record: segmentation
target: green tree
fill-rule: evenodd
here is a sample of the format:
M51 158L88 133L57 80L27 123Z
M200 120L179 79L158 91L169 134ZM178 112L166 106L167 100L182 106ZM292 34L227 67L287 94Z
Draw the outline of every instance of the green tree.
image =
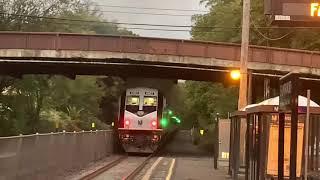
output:
M117 102L115 86L106 87L101 78L93 77L80 77L73 81L63 77L57 76L25 76L19 80L8 77L0 77L0 136L16 135L21 133L25 134L29 133L54 131L57 124L60 129L71 130L90 129L91 123L95 122L98 128L106 128L106 125L100 121L108 118L102 115L100 104L102 100L109 99L109 103L113 106ZM105 22L102 14L92 1L88 0L56 0L52 1L42 0L0 0L0 31L42 31L84 33L96 34L133 35L133 33L114 24Z
M110 34L134 35L131 31L127 31L126 29L120 28L116 25L111 23L105 23L102 14L92 1L88 0L57 0L53 1L41 0L0 0L0 30L5 31L33 31L31 32L40 31L66 32L87 33Z
M222 118L226 118L229 112L236 110L237 104L237 88L233 87L234 88L227 88L223 86L223 85L219 83L201 82L187 81L186 83L187 99L187 103L193 111L199 121L200 125L205 126L212 123L216 116L218 112Z
M122 78L114 77L106 77L104 78L100 78L99 81L105 86L103 86L105 94L101 101L100 106L102 110L102 112L99 117L102 121L110 125L113 122L117 120L119 107L119 98L125 90L125 83Z
M226 42L233 42L237 43L241 42L241 30L242 8L242 0L231 0L227 1L223 0L203 0L202 3L205 3L208 8L209 6L210 12L203 15L197 15L192 18L196 26L192 28L192 38L198 40ZM319 30L315 29L275 29L265 28L259 29L259 27L271 27L271 22L269 18L264 15L264 9L263 5L264 1L258 0L251 0L251 17L250 44L278 47L291 48L314 50L319 50L320 46L320 37Z
M192 119L187 119L195 125L206 131L201 138L200 146L212 152L214 144L218 143L216 131L217 123L216 119L217 115L221 118L227 118L228 112L232 112L236 110L237 106L238 92L238 88L234 87L224 87L221 83L202 82L186 81L185 87L186 91L186 103L187 107L186 116L192 117ZM215 153L218 151L214 151Z
M24 114L25 114L24 118L28 120L25 124L30 128L27 132L35 132L39 131L40 118L40 114L42 107L43 109L44 101L45 97L49 95L49 89L50 89L47 76L32 76L32 75L24 78L24 80L20 81L16 81L12 86L10 94L15 96L19 102L23 102L25 108L24 110ZM11 108L14 109L14 107Z
M81 76L76 78L75 80L71 80L61 76L57 76L51 79L53 83L52 85L50 98L47 103L48 103L47 107L63 113L67 116L70 121L66 121L66 124L69 124L68 128L76 127L79 129L90 129L91 123L93 122L97 123L99 121L98 118L102 110L99 108L102 98L105 94L103 84L98 84L99 82L96 77Z

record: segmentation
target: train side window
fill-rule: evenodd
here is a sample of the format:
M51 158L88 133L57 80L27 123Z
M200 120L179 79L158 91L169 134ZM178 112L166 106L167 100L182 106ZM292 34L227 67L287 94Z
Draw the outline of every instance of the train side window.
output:
M131 96L127 97L127 100L126 105L139 105L139 96Z
M144 101L143 105L146 106L157 106L157 97L144 97Z

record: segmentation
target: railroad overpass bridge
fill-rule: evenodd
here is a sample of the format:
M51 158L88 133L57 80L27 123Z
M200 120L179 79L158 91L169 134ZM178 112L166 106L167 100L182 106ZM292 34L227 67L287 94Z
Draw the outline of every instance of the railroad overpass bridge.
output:
M137 37L98 35L92 35L56 33L0 32L0 70L1 74L11 74L15 75L24 74L40 74L95 75L133 76L201 80L214 80L221 81L221 76L225 76L222 72L228 72L230 69L239 68L240 60L240 48L239 44L206 42L183 40ZM262 72L268 74L280 73L281 74L291 71L320 76L320 53L309 51L251 46L248 68L255 72Z

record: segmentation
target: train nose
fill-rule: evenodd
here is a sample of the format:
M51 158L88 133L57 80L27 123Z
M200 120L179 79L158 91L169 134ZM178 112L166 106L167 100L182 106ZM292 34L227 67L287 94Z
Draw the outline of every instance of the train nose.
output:
M144 111L138 111L137 114L140 118L141 117L145 114Z

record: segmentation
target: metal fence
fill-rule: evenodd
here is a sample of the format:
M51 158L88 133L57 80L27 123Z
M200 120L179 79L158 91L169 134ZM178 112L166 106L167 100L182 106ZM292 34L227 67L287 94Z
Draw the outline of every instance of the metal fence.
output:
M68 132L44 134L26 135L10 137L0 137L0 180L14 180L21 179L25 180L29 179L31 180L60 179L62 175L71 170L83 167L106 156L111 154L113 150L112 135L112 131L105 130L105 131L73 132Z

